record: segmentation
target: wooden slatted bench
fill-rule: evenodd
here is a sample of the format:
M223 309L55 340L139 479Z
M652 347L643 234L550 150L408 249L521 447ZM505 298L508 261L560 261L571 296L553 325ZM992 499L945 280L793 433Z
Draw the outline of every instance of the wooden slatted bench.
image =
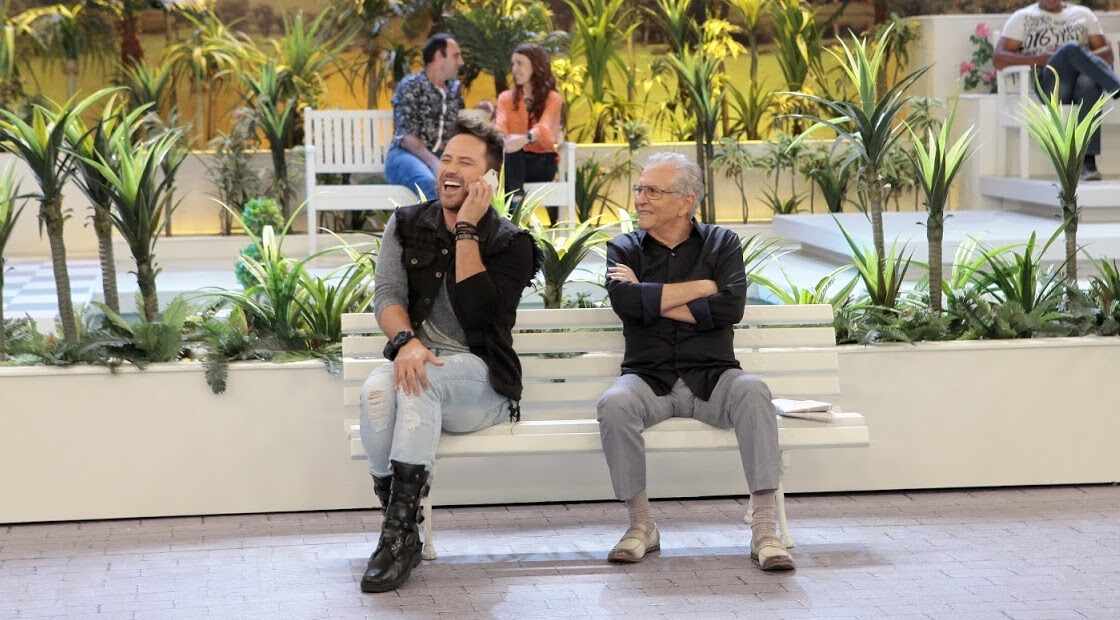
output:
M316 175L325 174L384 173L386 159L394 133L392 110L319 110L304 108L304 121L306 207L309 255L317 250L318 212L335 210L391 210L399 206L418 203L419 197L416 188L387 184L322 185ZM525 192L540 199L542 206L561 207L570 223L575 221L575 182L576 178L575 145L564 141L559 147L559 166L556 180L552 182L525 183Z
M514 333L514 347L522 360L524 379L521 422L501 424L474 434L443 434L438 449L438 457L526 455L601 451L595 402L618 376L624 345L620 319L609 309L521 310ZM742 323L735 328L735 348L742 367L766 380L775 397L829 400L840 392L832 308L828 305L760 306L748 306ZM358 422L362 383L373 369L389 362L380 355L385 343L372 313L343 315L344 404L349 415L346 423L351 457L365 459ZM797 449L868 446L870 433L862 414L838 411L833 422L818 422L779 416L779 444L782 452ZM736 448L738 442L732 430L720 430L693 419L675 418L645 430L646 451L692 451ZM782 540L788 546L793 547L785 512L783 489L779 486L777 500ZM431 538L431 500L425 502L425 558L435 558Z

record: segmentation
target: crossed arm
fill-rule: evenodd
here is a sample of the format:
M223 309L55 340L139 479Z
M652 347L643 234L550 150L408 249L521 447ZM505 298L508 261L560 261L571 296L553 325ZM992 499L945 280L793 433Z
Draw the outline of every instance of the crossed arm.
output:
M747 282L737 240L732 233L719 247L712 278L672 283L640 282L632 266L637 264L637 260L613 242L608 244L607 259L608 268L607 289L613 309L621 317L647 326L662 318L693 324L701 331L734 325L742 320L746 298Z
M705 279L677 283L665 284L661 285L660 317L696 325L696 319L687 305L693 301L713 295L719 291L715 280ZM638 285L639 281L633 270L625 264L618 263L608 267L607 275L609 280Z

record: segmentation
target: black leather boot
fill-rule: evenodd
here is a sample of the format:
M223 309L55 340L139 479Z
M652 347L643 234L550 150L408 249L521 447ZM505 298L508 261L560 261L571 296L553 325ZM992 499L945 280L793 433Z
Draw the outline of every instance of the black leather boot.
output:
M421 497L426 487L428 473L424 466L392 461L393 475L391 494L385 516L378 547L380 554L376 552L361 581L361 591L369 593L384 592L397 589L409 578L412 569L420 564L423 543L419 531Z
M389 504L392 484L392 476L379 477L371 474L374 485L374 492L380 503L383 515L387 512L387 508ZM367 571L375 567L379 569L383 568L388 562L387 555L383 553L383 547L380 543L367 562Z

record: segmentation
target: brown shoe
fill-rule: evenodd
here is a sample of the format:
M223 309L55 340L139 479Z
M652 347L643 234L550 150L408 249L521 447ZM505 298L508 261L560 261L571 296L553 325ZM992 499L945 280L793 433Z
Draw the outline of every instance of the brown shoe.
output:
M776 536L766 535L756 539L752 537L751 552L752 559L756 560L760 568L764 571L778 571L791 570L795 568L794 562L788 551Z
M656 525L651 525L648 529L641 527L632 527L628 529L622 538L609 553L607 561L621 563L638 563L650 552L658 551L660 547L660 535Z

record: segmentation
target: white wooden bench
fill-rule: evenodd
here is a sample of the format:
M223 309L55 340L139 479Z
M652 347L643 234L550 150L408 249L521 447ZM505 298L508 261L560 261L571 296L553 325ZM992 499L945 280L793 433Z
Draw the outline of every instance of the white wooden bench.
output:
M521 422L501 424L473 434L443 434L437 453L439 457L520 455L602 451L596 416L596 401L618 376L624 347L620 321L611 309L519 310L513 345L522 360L524 379ZM748 306L744 320L735 330L736 355L745 369L764 378L776 397L829 399L839 393L838 363L831 305ZM348 413L347 426L350 455L357 460L366 458L360 438L358 419L362 384L371 371L388 362L380 355L385 342L372 313L343 315L344 403ZM862 414L839 411L833 422L818 422L779 416L779 449L785 450L869 445L869 431ZM692 419L670 419L644 431L646 451L691 451L736 448L737 440L732 431L718 429ZM782 540L788 546L793 547L785 512L783 489L779 486L777 500ZM431 504L425 501L425 558L433 558Z
M394 133L392 110L318 110L306 108L304 112L304 129L307 225L309 255L317 250L318 212L337 210L387 210L419 202L419 190L391 184L321 185L317 178L318 174L384 173L385 161ZM575 222L575 182L576 176L575 147L573 143L563 142L559 150L560 166L555 182L525 184L525 191L540 198L543 206L558 206L565 210L568 222Z
M1003 156L1006 152L1006 131L1018 131L1018 177L1026 179L1030 174L1030 151L1031 139L1022 121L1022 106L1029 100L1033 99L1037 101L1030 66L1011 66L997 72L997 94L999 98L999 127L996 152ZM1120 60L1120 33L1109 33L1105 35L1112 49L1115 67ZM1110 102L1103 117L1103 125L1120 125L1120 115L1107 113L1114 108L1114 104ZM994 34L993 47L997 46L1000 34Z

